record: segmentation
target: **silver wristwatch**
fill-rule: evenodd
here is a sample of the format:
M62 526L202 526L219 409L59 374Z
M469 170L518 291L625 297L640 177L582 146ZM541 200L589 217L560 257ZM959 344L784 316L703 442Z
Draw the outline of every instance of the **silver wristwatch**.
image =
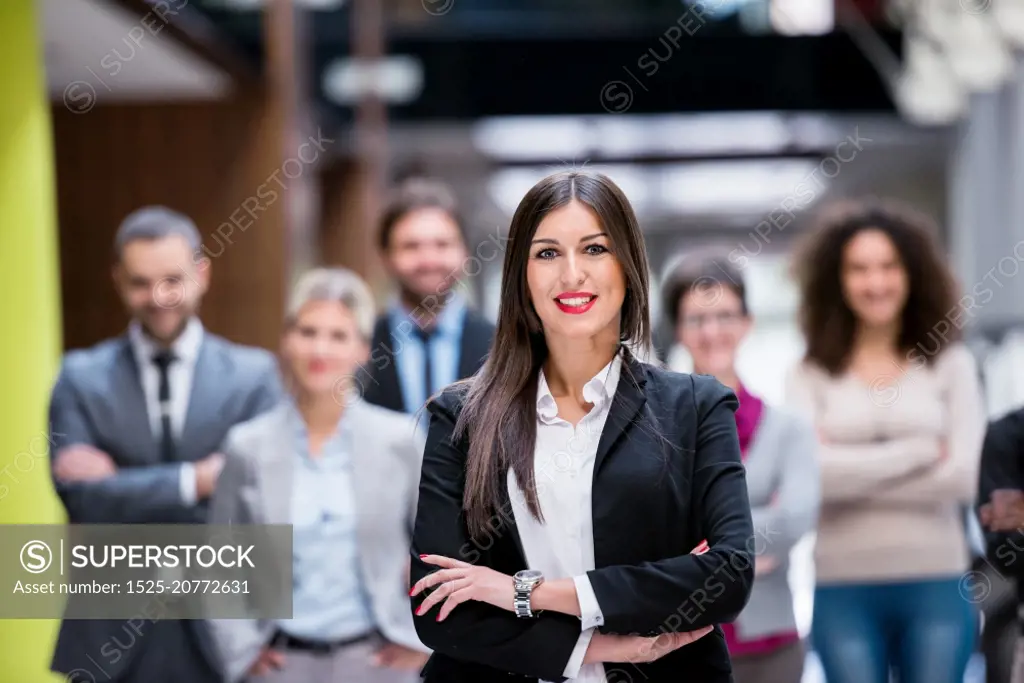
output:
M544 579L543 573L538 570L523 570L518 572L513 576L515 593L514 596L514 606L516 615L521 618L531 618L535 616L531 608L531 598L534 588L542 583Z

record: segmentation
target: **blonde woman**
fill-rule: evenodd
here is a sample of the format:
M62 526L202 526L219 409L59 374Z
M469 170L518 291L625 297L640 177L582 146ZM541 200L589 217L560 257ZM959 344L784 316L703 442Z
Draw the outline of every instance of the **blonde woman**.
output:
M266 414L231 430L225 447L226 463L212 503L211 523L293 524L293 619L279 621L221 620L213 624L227 680L278 683L330 683L344 677L368 683L413 683L426 659L426 648L418 641L408 609L408 551L422 449L410 417L368 404L357 395L354 377L368 356L374 313L370 292L358 275L343 269L317 269L302 277L292 294L281 340L282 365L290 390L288 397Z

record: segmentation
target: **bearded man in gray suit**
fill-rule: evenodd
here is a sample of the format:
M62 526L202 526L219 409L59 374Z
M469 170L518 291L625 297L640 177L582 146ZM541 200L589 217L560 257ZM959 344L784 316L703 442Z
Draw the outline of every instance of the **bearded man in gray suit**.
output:
M127 333L66 355L51 398L50 423L53 448L52 471L56 488L72 524L203 524L224 459L219 449L229 429L260 414L278 402L281 392L275 357L267 351L234 344L205 330L196 313L209 283L211 262L202 256L201 237L189 218L163 207L146 207L128 215L117 232L114 278L118 292L132 317ZM63 620L51 668L78 681L108 680L123 683L219 683L219 663L205 623L197 620L135 620Z

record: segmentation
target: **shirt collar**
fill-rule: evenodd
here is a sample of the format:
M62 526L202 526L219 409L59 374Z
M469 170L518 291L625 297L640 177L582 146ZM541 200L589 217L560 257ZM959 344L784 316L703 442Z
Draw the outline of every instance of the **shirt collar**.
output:
M609 404L615 393L621 374L622 356L621 352L615 355L611 362L607 365L583 386L583 397L585 401L594 405L594 410L600 410ZM551 392L542 368L541 368L538 383L537 412L541 420L548 423L556 419L558 411L557 404Z
M306 447L299 450L299 455L305 459L311 458L308 449L308 431L303 417L293 397L289 395L284 398L284 403L287 421L293 438L300 440ZM350 414L355 404L347 407L343 412L336 426L334 434L329 437L328 443L339 437L347 438L350 433L351 423L359 421L350 418ZM325 450L325 455L329 455L331 450Z
M204 329L201 322L196 317L192 317L186 325L179 337L172 343L170 348L178 359L188 364L194 364L198 357L200 348L204 337ZM143 330L141 325L136 319L130 323L128 331L129 339L137 360L141 366L151 363L153 356L160 348Z

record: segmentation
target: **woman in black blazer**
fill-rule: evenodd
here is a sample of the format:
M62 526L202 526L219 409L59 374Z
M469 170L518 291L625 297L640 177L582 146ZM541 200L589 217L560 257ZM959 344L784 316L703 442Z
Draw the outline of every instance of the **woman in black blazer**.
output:
M629 348L650 348L648 268L643 238L633 210L617 186L604 175L573 171L550 175L527 192L513 218L505 258L496 338L484 368L472 379L450 386L428 404L430 426L424 455L412 552L412 606L419 637L434 653L423 672L426 683L497 683L501 681L726 683L732 680L728 653L718 624L733 620L747 603L753 579L753 528L734 417L736 396L713 378L672 373L638 361Z

